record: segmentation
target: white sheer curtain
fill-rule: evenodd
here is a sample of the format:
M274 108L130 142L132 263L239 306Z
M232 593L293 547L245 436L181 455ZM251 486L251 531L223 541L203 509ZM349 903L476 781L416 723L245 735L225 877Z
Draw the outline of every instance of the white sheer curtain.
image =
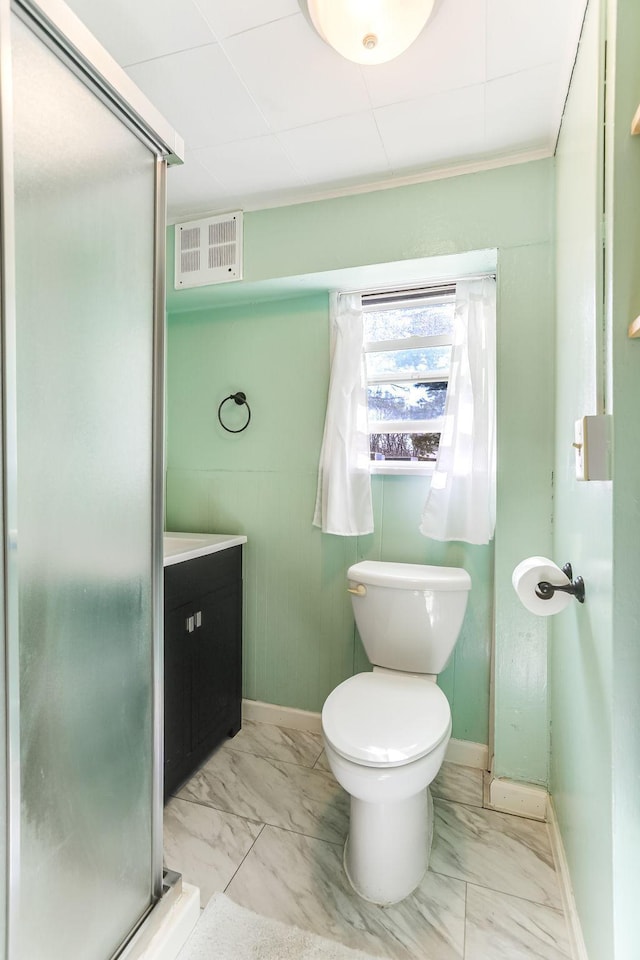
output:
M369 465L369 443L367 417L366 375L363 348L363 325L361 296L332 293L330 301L330 316L332 347L331 372L324 433L319 466L316 504L313 523L327 533L345 536L355 536L373 532L373 519Z
M440 540L457 540L475 544L487 544L493 536L495 527L496 475L495 369L496 285L492 278L457 282L453 343L448 390L438 456L419 531L429 538Z

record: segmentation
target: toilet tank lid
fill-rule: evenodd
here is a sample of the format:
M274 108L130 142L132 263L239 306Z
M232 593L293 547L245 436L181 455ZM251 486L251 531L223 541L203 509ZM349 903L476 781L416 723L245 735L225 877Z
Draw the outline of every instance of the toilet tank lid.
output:
M362 561L351 566L346 573L349 580L364 584L384 586L398 589L452 591L471 590L471 578L467 571L462 568L430 565L375 561Z

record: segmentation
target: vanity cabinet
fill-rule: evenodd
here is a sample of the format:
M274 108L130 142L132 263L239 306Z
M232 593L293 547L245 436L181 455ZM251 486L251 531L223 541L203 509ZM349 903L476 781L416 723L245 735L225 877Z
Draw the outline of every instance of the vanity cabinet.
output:
M236 735L241 725L242 568L242 546L237 546L164 567L165 666L164 671L165 721L164 795L166 800L197 768L225 737Z

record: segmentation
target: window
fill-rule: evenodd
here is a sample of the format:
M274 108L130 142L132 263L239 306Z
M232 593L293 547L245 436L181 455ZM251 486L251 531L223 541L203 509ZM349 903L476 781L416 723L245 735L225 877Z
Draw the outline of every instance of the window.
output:
M362 294L367 380L368 410L372 472L428 472L436 459L443 419L448 382L453 329L455 286L450 285L422 289Z

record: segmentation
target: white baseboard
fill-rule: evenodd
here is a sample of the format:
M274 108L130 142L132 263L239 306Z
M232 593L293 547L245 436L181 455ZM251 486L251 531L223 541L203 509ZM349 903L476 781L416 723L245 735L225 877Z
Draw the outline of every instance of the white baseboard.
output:
M487 745L474 742L451 738L449 742L445 756L445 760L452 763L483 770L487 770L489 761L489 753Z
M243 699L242 704L242 719L247 720L273 724L316 733L322 733L320 713L281 706L253 700ZM448 746L445 759L450 762L483 770L487 769L488 761L488 749L486 745L467 741L451 739Z
M572 960L589 960L578 914L566 855L552 798L549 796L547 810L547 820L554 859L557 873L559 878L564 910L568 925Z
M518 782L500 778L494 778L489 781L489 785L485 801L486 808L531 819L543 821L547 820L548 804L548 794L545 788L536 785Z
M267 723L320 734L322 730L320 713L282 706L253 700L243 699L242 704L242 719L252 721Z
M159 922L155 923L152 918L156 910L152 911L147 922L143 926L125 954L126 960L175 960L189 937L200 916L200 889L187 883L181 883L181 891Z

